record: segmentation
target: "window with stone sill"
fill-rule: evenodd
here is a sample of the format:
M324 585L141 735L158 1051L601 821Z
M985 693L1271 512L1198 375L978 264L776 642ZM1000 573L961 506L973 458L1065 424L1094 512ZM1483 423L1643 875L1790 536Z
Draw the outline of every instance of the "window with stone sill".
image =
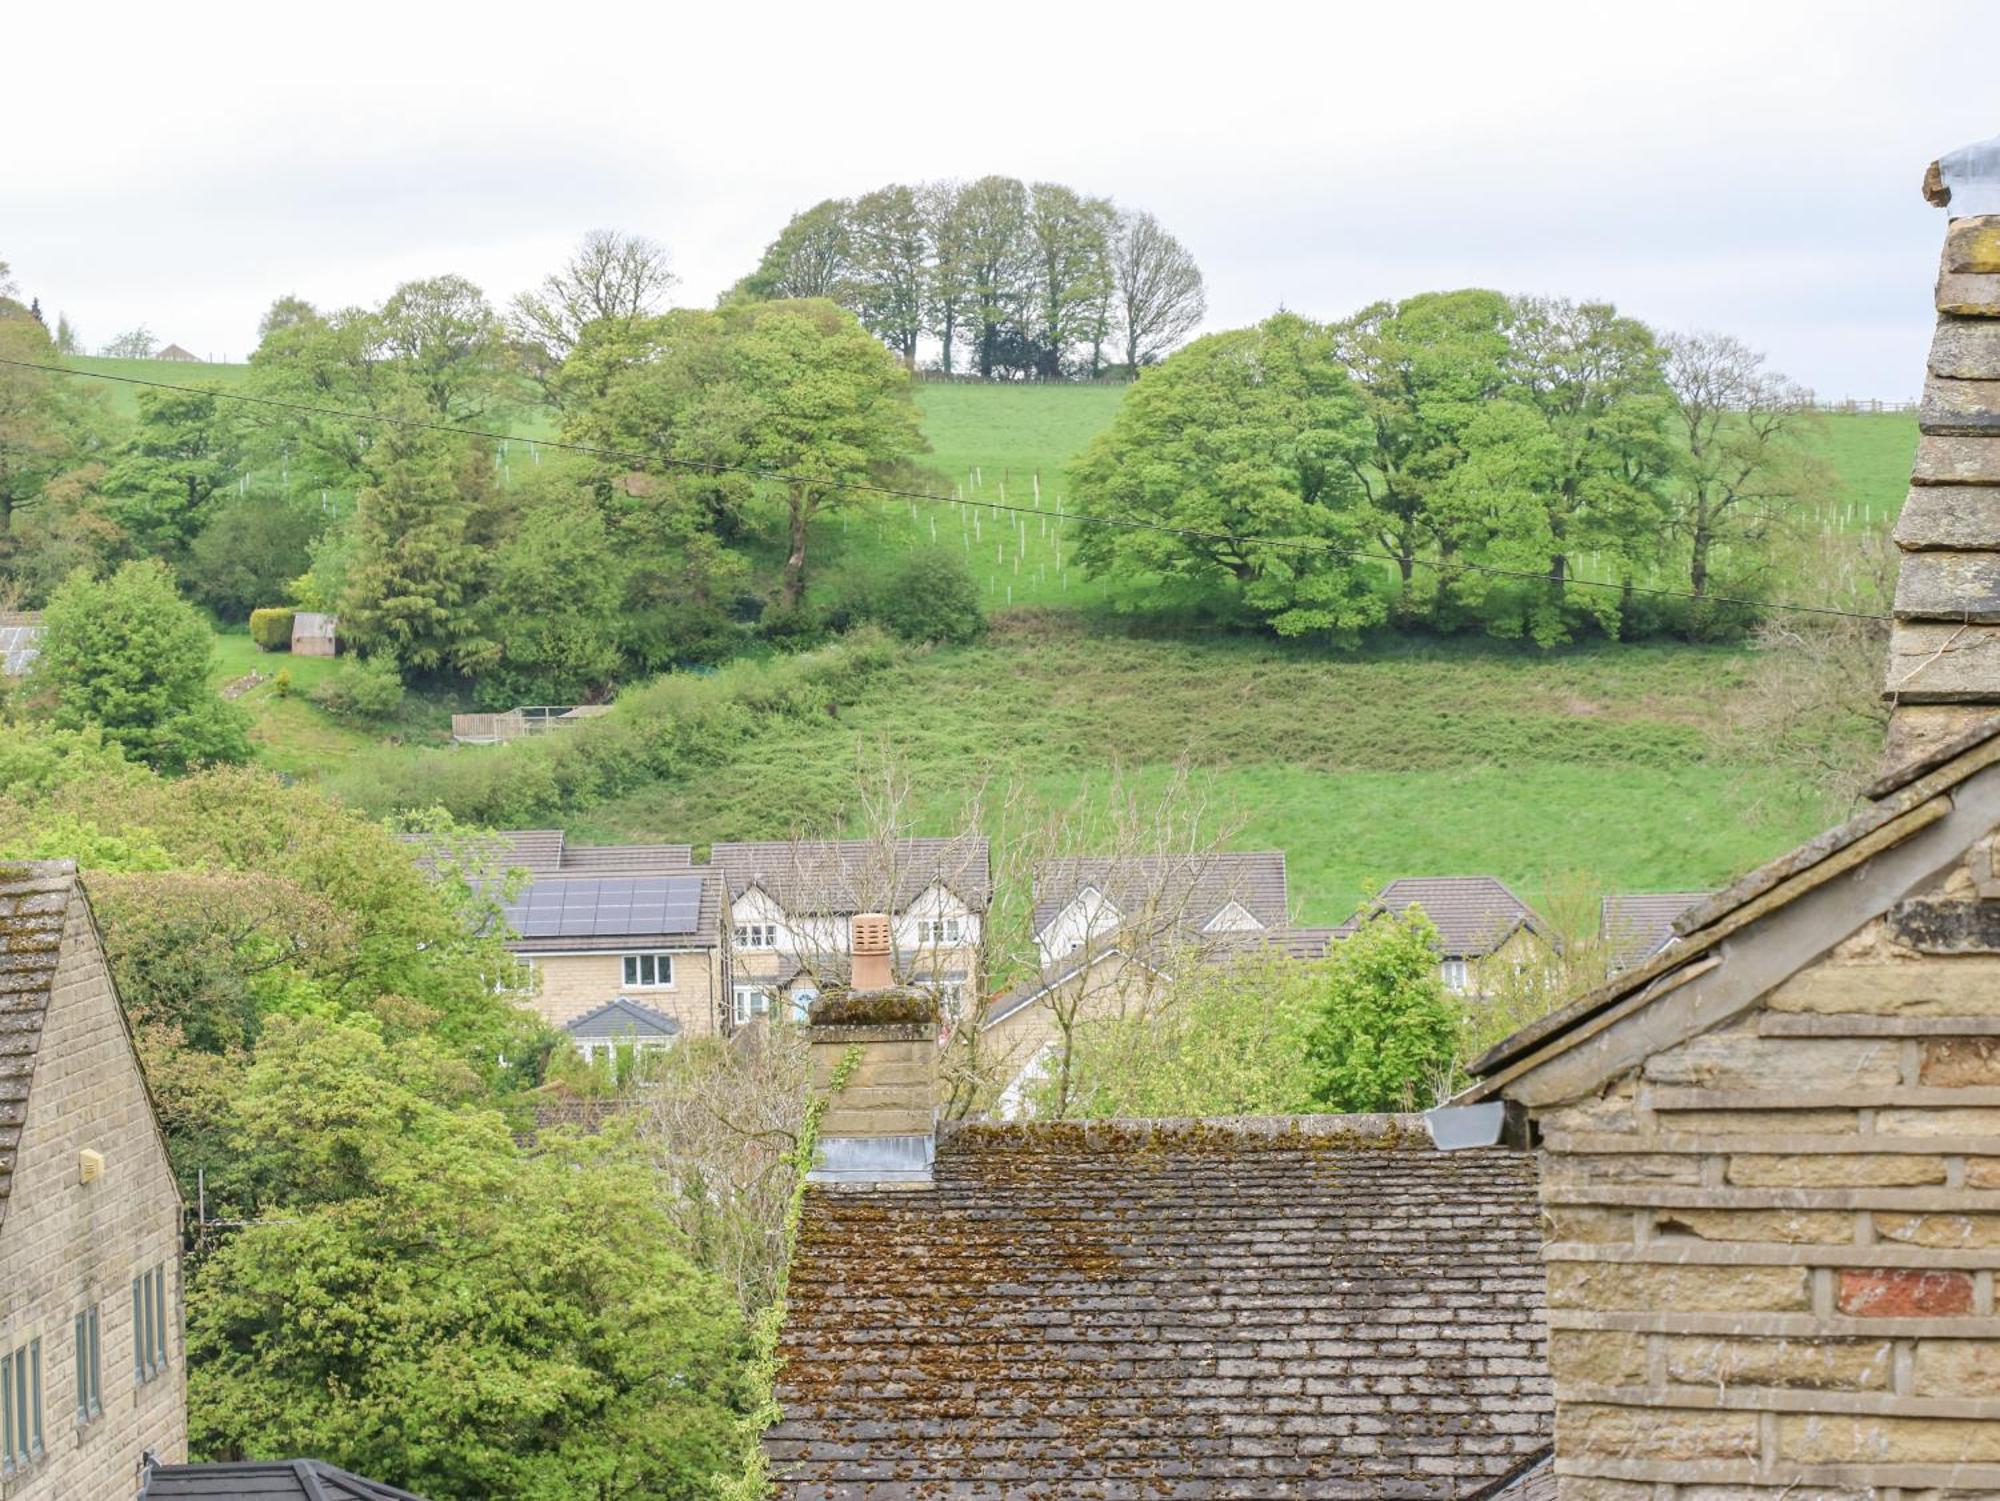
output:
M94 1304L74 1317L74 1335L76 1399L76 1419L79 1425L87 1424L102 1415L100 1314L98 1305Z
M0 1355L0 1477L12 1476L43 1456L41 1338L34 1337L15 1349Z
M1441 980L1447 990L1458 993L1466 991L1469 987L1469 970L1468 961L1462 958L1450 958L1443 960L1440 969Z
M132 1295L134 1323L134 1373L136 1384L146 1384L165 1372L168 1364L166 1299L166 1268L164 1264L144 1273L133 1282Z

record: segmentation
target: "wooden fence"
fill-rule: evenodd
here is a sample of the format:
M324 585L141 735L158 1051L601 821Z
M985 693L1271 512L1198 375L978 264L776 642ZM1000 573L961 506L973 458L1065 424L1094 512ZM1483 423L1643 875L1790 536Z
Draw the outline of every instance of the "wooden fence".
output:
M580 706L526 706L494 713L453 714L452 719L452 737L455 743L470 744L504 743L552 730L566 728L581 720L608 713L609 705L584 705Z

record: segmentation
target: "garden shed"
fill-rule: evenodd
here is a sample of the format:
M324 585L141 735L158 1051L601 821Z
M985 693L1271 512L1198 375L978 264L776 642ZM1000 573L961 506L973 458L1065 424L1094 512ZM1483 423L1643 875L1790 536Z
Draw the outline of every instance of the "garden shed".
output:
M291 649L294 654L330 657L337 654L337 617L331 614L300 611L294 615Z

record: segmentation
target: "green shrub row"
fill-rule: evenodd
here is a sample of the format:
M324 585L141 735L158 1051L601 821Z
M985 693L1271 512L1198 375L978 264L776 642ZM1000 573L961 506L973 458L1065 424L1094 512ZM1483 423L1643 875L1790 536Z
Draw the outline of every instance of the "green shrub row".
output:
M827 648L769 661L735 663L712 674L671 674L625 692L610 714L537 737L496 747L427 750L412 758L407 751L361 758L332 780L331 789L348 804L384 814L401 809L443 807L459 820L494 827L530 825L584 809L646 783L667 781L728 761L763 730L777 722L832 721L841 700L852 697L865 680L898 661L899 648L877 630L863 628Z

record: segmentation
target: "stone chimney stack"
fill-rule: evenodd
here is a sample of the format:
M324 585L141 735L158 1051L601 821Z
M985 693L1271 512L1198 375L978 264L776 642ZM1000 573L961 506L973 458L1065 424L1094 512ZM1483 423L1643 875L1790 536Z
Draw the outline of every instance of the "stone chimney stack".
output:
M868 1189L929 1187L934 1153L940 1020L937 998L929 992L894 985L891 969L891 924L887 915L861 914L851 920L852 987L826 991L814 1005L808 1023L814 1090L828 1099L819 1127L819 1152L807 1181L823 1186Z
M1947 155L1931 165L1924 182L1925 196L1949 215L1935 302L1938 315L1919 415L1920 440L1909 494L1893 535L1901 554L1885 692L1893 708L1884 765L1890 770L1916 761L1955 737L2000 716L2000 137Z

